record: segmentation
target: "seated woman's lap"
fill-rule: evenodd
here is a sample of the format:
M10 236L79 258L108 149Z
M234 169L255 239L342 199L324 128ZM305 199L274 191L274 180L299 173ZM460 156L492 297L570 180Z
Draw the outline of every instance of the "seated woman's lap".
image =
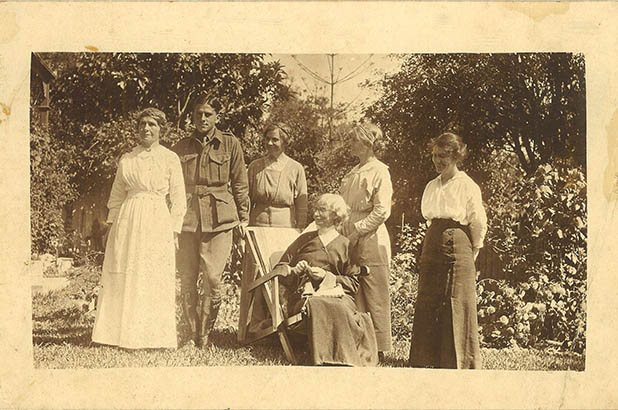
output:
M324 297L310 297L306 303L308 326L308 339L313 364L338 364L360 366L371 366L377 364L377 343L374 329L369 315L358 311L353 298L348 295L340 298Z

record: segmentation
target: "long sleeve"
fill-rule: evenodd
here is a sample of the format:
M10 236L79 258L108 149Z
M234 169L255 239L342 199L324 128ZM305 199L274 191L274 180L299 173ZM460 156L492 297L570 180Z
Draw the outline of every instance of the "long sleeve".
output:
M359 279L360 269L358 265L352 263L349 256L349 243L348 239L340 236L337 240L334 240L331 244L327 246L329 255L329 259L334 271L329 273L334 275L336 283L341 285L348 295L355 296L359 288Z
M487 216L482 201L482 197L480 189L477 184L470 184L470 196L466 205L466 219L468 220L471 234L473 247L478 248L482 248L487 229Z
M356 265L349 261L345 264L344 273L341 275L336 275L336 282L341 285L343 289L354 296L358 292L359 286L359 281L358 277L360 272L360 268Z
M232 191L236 205L240 222L248 222L249 218L249 210L250 202L248 192L248 180L247 171L242 150L239 142L236 139L232 147L231 158L231 183Z
M299 166L299 170L297 175L296 186L296 195L294 201L295 212L297 228L303 228L307 225L308 213L308 194L306 178L304 168L301 166Z
M255 206L256 198L256 174L255 169L257 166L257 160L255 160L249 164L247 173L248 177L248 192L250 203L250 209Z
M292 265L295 261L298 255L299 248L304 241L304 238L302 234L293 242L289 246L281 257L278 263L273 268L273 273L279 273L281 276L281 283L287 287L294 287L298 285L298 278L296 275L292 275Z
M115 223L118 217L119 212L121 206L127 195L127 189L126 184L123 177L122 166L122 157L119 163L118 168L115 176L107 205L109 211L107 219L107 223Z
M179 157L173 152L170 156L170 166L169 193L171 205L171 209L170 212L172 220L172 228L174 232L180 233L182 228L184 216L187 210L186 203L187 203L182 169Z
M387 220L391 212L391 205L393 190L389 172L387 168L382 168L377 170L374 179L374 185L371 197L372 209L369 215L362 219L354 223L354 225L359 234L362 235L374 231Z

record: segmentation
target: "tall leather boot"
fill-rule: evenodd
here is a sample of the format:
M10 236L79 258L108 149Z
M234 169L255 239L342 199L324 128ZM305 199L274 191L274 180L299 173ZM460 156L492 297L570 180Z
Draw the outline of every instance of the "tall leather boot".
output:
M196 343L198 342L197 325L197 312L196 305L197 299L190 293L185 293L181 295L181 300L183 315L185 320L189 326L191 334L190 335L190 340Z
M210 297L203 297L200 311L198 327L198 333L199 335L197 345L199 347L207 347L209 335L213 328L216 321L220 305L220 302L216 302Z

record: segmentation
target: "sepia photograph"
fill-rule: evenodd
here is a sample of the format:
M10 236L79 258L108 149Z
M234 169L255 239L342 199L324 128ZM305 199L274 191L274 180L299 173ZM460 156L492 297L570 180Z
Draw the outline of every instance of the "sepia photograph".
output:
M618 29L618 5L610 2L225 2L0 2L0 193L0 250L0 408L339 409L617 408L618 281L616 234L618 227Z
M32 335L35 368L98 368L102 367L319 365L511 370L584 370L586 345L587 188L586 179L586 88L584 55L575 53L317 54L272 54L32 52L30 100Z

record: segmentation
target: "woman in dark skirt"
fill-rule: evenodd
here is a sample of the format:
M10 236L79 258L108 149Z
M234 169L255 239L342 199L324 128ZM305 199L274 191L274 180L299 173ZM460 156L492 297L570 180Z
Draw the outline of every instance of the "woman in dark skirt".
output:
M459 170L457 165L466 155L466 146L458 135L445 133L431 141L432 158L436 170L440 175L428 183L423 194L421 209L423 217L428 220L429 228L424 241L420 263L420 273L418 294L415 311L409 364L414 367L455 368L481 368L481 362L478 333L475 281L476 277L475 260L483 243L487 227L487 217L482 203L480 187L464 172Z
M317 230L309 230L298 237L287 249L273 271L281 273L281 282L288 291L286 307L287 316L304 311L307 317L307 334L310 351L311 363L315 365L336 365L373 366L377 364L377 341L371 317L368 313L362 312L356 309L355 297L359 288L360 268L349 259L349 240L336 230L348 219L348 208L343 198L334 194L323 194L318 200L314 209L314 217Z

